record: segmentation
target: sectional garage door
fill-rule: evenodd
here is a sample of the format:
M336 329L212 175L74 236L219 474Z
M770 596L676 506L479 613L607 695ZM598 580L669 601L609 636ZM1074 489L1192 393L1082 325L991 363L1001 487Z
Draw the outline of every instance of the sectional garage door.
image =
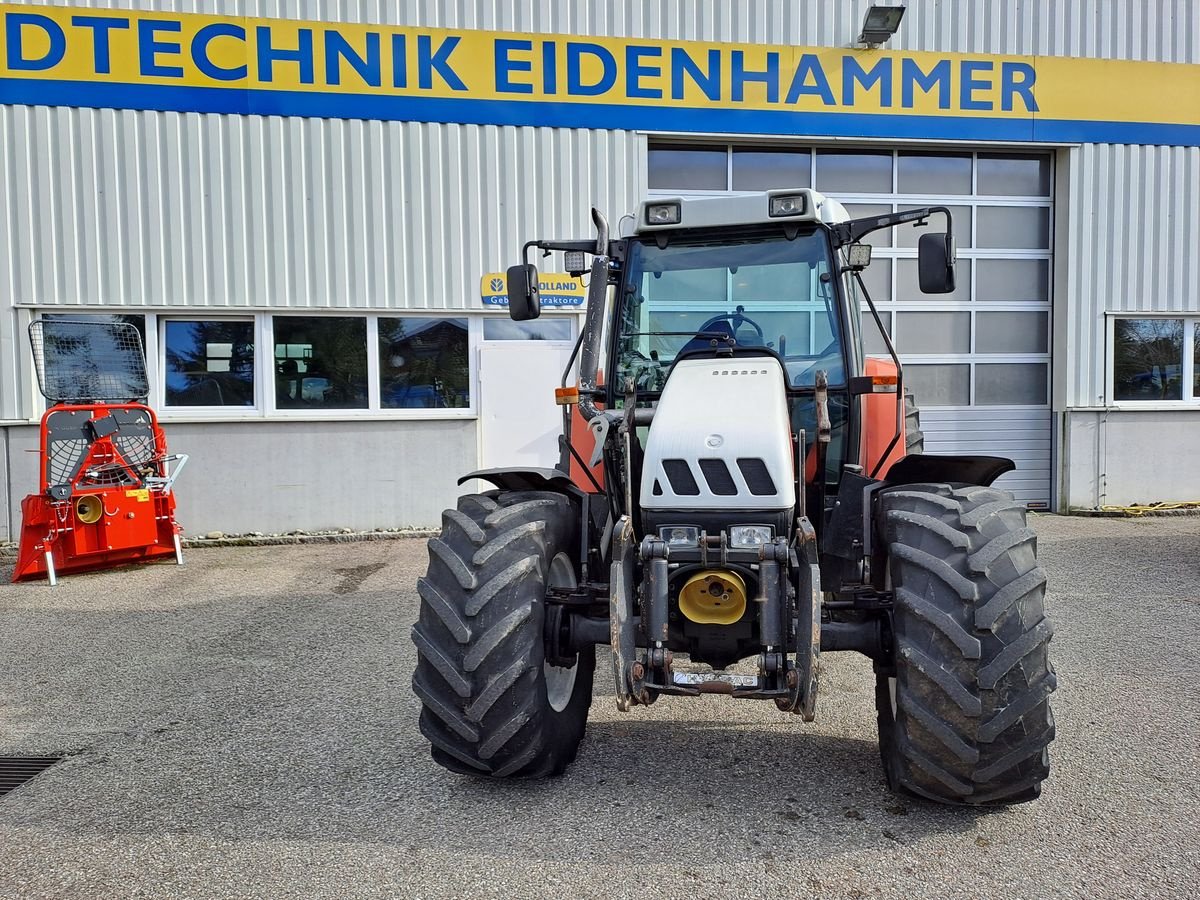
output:
M918 397L928 453L992 453L1013 458L1018 468L998 483L1033 508L1046 508L1050 500L1051 469L1050 356L1052 228L1052 160L1050 155L1021 153L857 150L730 144L679 144L651 142L648 157L648 186L652 192L708 194L782 187L813 187L843 202L855 217L926 205L945 205L952 210L958 249L958 289L951 295L922 295L917 288L916 246L921 230L908 225L872 235L873 261L864 278L905 364L906 380ZM868 340L868 352L883 352L881 339Z

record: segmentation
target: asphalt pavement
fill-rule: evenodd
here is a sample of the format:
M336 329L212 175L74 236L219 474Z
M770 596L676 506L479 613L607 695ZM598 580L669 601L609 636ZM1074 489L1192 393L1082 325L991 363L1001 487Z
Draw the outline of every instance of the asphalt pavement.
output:
M7 584L12 562L0 560L0 756L66 754L62 761L0 800L0 897L985 897L1194 897L1200 876L1200 518L1092 519L1037 517L1041 556L1051 578L1049 609L1058 629L1051 649L1059 677L1051 775L1039 802L995 811L964 810L899 799L886 791L878 761L869 663L850 655L827 656L816 723L806 724L765 704L723 698L663 699L650 708L618 713L601 671L586 740L575 766L562 778L536 783L483 782L452 775L434 765L416 728L417 702L408 687L415 655L407 634L418 609L414 584L427 559L423 540L192 550L183 568L165 565L62 578L58 587Z

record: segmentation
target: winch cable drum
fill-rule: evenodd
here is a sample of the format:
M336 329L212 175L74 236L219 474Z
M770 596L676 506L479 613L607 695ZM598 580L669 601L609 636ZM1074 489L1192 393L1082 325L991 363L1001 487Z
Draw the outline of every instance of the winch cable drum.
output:
M104 513L104 506L102 498L98 495L90 494L81 496L75 501L75 513L80 522L89 525L94 524L100 520Z
M691 621L700 624L729 625L741 620L746 608L746 586L741 576L732 571L709 569L697 573L689 578L679 591L679 608L682 614Z

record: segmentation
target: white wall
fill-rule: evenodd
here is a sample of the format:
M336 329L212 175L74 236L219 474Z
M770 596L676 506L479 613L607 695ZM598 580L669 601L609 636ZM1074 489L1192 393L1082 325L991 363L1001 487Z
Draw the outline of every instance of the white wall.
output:
M348 527L358 530L404 526L440 525L440 512L458 493L456 477L477 468L477 424L471 420L417 422L351 421L347 422L179 423L165 426L170 450L191 456L176 485L177 515L189 535L216 530L233 533L326 529ZM38 428L28 426L0 429L0 449L7 442L12 477L6 512L0 512L0 540L5 540L6 516L11 523L13 541L20 532L20 499L37 490L37 452Z
M1065 439L1064 467L1070 488L1063 506L1073 509L1091 509L1108 505L1120 506L1161 501L1200 501L1200 410L1156 410L1138 411L1099 410L1068 412Z

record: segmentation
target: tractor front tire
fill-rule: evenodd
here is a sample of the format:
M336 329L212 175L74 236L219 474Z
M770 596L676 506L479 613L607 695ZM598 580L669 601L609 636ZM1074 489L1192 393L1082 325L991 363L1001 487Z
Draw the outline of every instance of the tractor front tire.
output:
M1044 614L1045 574L1036 561L1036 537L1026 523L1026 510L1007 493L990 487L913 483L880 494L882 532L888 547L893 606L894 672L880 672L876 689L881 755L891 789L949 804L1006 805L1036 799L1049 772L1048 746L1056 733L1048 698L1057 681L1047 652L1053 629Z
M569 498L552 492L492 492L461 497L455 509L444 512L442 536L429 540L429 571L417 581L421 612L412 633L418 659L412 687L421 701L420 731L430 741L433 760L456 773L494 777L538 777L561 774L574 759L584 734L591 699L595 660L594 647L578 654L572 666L551 666L545 660L544 633L548 588L575 588L579 517Z

